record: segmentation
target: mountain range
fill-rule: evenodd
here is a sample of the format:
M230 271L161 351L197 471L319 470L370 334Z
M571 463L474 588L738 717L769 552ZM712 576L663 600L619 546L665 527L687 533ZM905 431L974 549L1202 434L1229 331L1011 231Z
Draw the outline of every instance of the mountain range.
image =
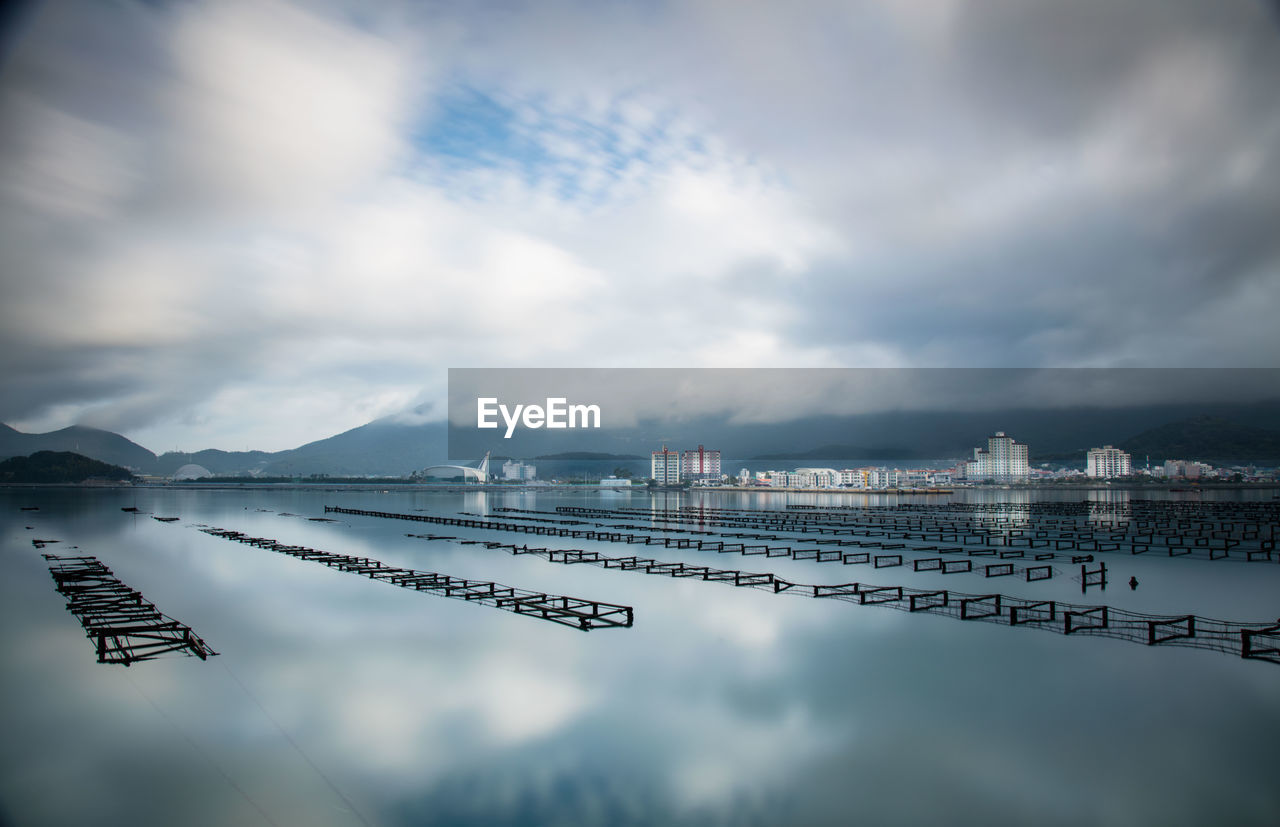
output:
M110 464L123 466L145 475L170 476L185 464L197 464L216 475L307 476L319 474L334 476L401 476L445 460L445 428L443 423L408 425L388 419L375 421L334 436L280 452L249 451L237 452L209 449L196 452L168 452L158 455L114 432L76 425L44 434L27 434L0 423L0 459L28 455L41 450L70 451Z
M1280 432L1270 426L1280 420L1280 402L1243 406L1170 407L1146 409L1011 410L983 413L906 412L808 420L780 425L732 428L721 422L687 423L655 440L646 433L627 433L612 437L607 447L627 445L631 451L592 454L601 457L636 456L636 448L664 441L674 447L691 447L700 442L721 450L726 460L750 457L773 460L859 460L967 457L997 426L1031 447L1032 462L1054 460L1083 463L1085 449L1111 443L1132 453L1135 462L1192 459L1211 462L1280 462ZM280 452L210 450L156 454L116 433L77 425L45 434L28 434L0 424L0 459L42 451L70 451L143 474L169 476L186 464L198 464L218 476L404 476L430 465L446 462L449 435L445 423L407 424L387 417L321 440ZM840 435L856 435L857 443L837 441ZM478 460L485 449L475 445L475 455L462 460Z

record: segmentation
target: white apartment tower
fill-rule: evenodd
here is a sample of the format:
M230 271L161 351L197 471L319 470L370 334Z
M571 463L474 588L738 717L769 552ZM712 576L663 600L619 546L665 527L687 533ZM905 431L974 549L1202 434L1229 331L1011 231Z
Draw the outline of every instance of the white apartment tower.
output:
M998 482L1025 482L1029 477L1028 445L1018 442L1001 431L997 431L994 435L988 438L987 448L975 448L973 460L967 463L966 477L976 480L990 480Z
M1101 448L1090 449L1087 454L1086 476L1096 478L1128 477L1131 473L1131 454L1109 445L1105 445Z
M681 479L680 457L679 452L670 450L664 445L661 450L652 452L651 461L651 476L658 485L675 485L680 483Z

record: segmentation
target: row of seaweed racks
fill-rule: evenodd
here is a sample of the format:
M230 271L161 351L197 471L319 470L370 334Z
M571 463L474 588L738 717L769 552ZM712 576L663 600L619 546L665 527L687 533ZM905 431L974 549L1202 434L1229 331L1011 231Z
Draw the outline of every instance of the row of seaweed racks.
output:
M284 544L272 539L250 537L239 532L216 528L203 528L204 533L322 564L346 572L354 573L402 587L480 603L519 614L529 615L586 631L604 627L630 627L633 623L632 607L573 597L526 590L489 581L474 580L443 574L395 567L373 559L322 551L303 546Z

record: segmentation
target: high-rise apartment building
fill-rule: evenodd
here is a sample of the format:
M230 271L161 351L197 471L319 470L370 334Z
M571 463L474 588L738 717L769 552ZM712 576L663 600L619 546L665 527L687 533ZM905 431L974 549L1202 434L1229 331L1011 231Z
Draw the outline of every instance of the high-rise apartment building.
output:
M679 452L670 450L664 445L661 450L652 452L651 463L651 476L658 485L675 485L680 483L681 479L680 457Z
M680 473L682 479L695 480L719 480L721 476L721 455L719 450L709 450L700 445L694 450L687 450L682 452Z
M1028 445L1018 442L1001 431L997 431L993 436L989 437L987 448L974 448L974 459L967 463L966 478L978 481L989 480L997 482L1025 482L1029 477Z
M1131 463L1131 454L1109 445L1089 450L1087 456L1086 475L1095 478L1108 478L1129 476L1132 472Z

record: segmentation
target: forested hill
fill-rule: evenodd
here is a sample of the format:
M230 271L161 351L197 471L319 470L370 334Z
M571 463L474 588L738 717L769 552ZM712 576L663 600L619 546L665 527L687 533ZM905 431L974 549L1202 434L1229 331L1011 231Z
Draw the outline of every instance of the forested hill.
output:
M78 483L91 479L114 480L130 480L134 477L127 469L92 459L72 452L38 451L27 457L12 457L0 462L0 483Z
M1135 462L1148 455L1154 462L1169 459L1188 459L1206 461L1266 462L1280 460L1280 432L1238 423L1216 416L1198 416L1152 428L1121 442L1120 446L1131 454Z

